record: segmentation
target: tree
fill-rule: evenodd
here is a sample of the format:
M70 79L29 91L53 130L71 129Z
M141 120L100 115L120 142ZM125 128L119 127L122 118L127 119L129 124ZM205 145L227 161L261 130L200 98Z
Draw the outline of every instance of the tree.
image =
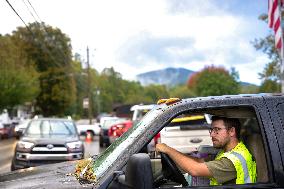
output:
M262 79L262 83L260 87L261 92L279 92L281 91L280 84L280 80L281 74L280 69L281 63L279 54L276 49L275 46L275 39L274 35L271 34L262 39L255 39L253 43L254 47L258 50L262 50L265 54L267 54L271 61L267 63L262 73L259 73L260 79ZM263 14L259 16L259 19L265 21L263 22L267 22L267 14Z
M151 102L149 103L155 103L160 99L165 98L169 98L169 93L165 85L155 85L151 84L153 85L146 86L144 90L145 90L144 92L145 96L146 96L151 99L150 100Z
M0 36L0 97L0 110L7 108L13 108L14 106L23 104L26 102L32 102L34 98L35 98L39 91L38 74L33 66L33 62L28 60L26 54L16 45L12 41L10 36Z
M269 79L266 79L259 88L259 92L265 93L266 92L272 92L270 93L279 92L280 90L280 85L274 81Z
M52 28L51 26L47 26L43 23L32 23L25 27L18 27L16 31L14 31L12 36L15 43L24 50L27 55L29 60L34 62L37 70L40 74L39 81L40 79L40 92L37 97L36 104L39 108L40 113L45 116L58 115L64 115L67 110L72 106L76 99L76 90L73 72L71 64L72 60L71 45L70 39L57 28Z
M98 83L98 87L100 90L100 99L102 110L102 111L111 112L114 106L115 105L119 104L123 104L125 99L125 93L122 88L122 82L123 80L121 74L117 72L111 67L112 68L105 68L102 72L99 79Z
M188 81L188 85L189 89L193 91L196 96L209 96L233 94L238 94L240 90L239 84L236 80L236 73L230 74L225 68L221 67L216 67L212 65L213 66L209 66L205 67L202 71L197 72L190 77Z
M260 92L259 86L255 85L242 85L241 88L241 94L255 94Z
M135 81L131 81L123 80L122 85L122 90L124 91L125 95L124 104L142 104L140 103L146 104L151 102L151 99L145 96L144 92L144 88L140 83Z
M172 87L169 91L170 95L170 97L185 98L195 97L194 96L194 94L192 90L188 89L189 88L185 85L180 85Z
M83 101L83 99L88 97L88 89L87 72L82 67L82 60L79 58L74 58L76 59L72 61L73 72L76 85L76 101L72 106L68 113L70 115L72 115L72 117L79 117L84 116Z

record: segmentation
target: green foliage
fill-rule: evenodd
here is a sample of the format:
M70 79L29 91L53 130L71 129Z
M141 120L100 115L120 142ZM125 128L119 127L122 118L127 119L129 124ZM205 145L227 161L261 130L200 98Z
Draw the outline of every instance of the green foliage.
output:
M266 79L259 88L259 92L266 93L272 93L279 92L281 91L281 87L280 84L273 80L267 79Z
M166 87L167 86L161 85L150 85L145 87L144 88L144 92L145 96L147 96L148 97L150 101L149 103L155 103L160 99L165 98L169 98L170 96L168 91Z
M258 50L262 50L265 54L267 54L270 60L266 65L263 71L259 75L262 80L262 82L260 88L260 92L280 92L281 90L279 83L280 83L281 73L280 69L281 63L280 55L275 47L275 38L273 34L271 34L261 39L255 39L253 43L254 47ZM263 14L259 16L259 19L265 21L263 22L267 22L267 14ZM282 16L282 21L283 19L283 14Z
M259 93L259 87L255 85L248 85L246 86L241 86L241 94L254 94Z
M76 85L76 101L72 106L72 110L69 110L69 114L83 115L84 112L83 107L83 99L89 97L87 96L88 92L88 87L87 74L85 69L84 71L81 65L81 60L77 59L79 60L75 60L71 62L72 65L74 77Z
M145 97L143 93L144 89L140 84L139 82L123 80L122 85L121 87L125 94L124 104L138 104L143 103L145 104L150 102L151 101L149 98Z
M6 108L13 108L14 106L23 104L26 102L32 102L34 98L35 98L39 91L38 75L36 71L33 66L33 62L27 60L27 55L11 40L10 36L4 36L0 38L0 98L0 110Z
M38 72L40 73L40 92L37 98L36 104L39 108L40 113L46 116L57 115L63 115L72 105L76 99L76 90L73 72L71 64L72 58L71 46L70 39L57 28L53 28L42 23L29 23L29 29L21 27L18 27L16 31L13 32L13 41L18 44L18 46L22 48L28 56L28 59L34 62Z
M118 104L120 104L124 102L124 92L123 92L121 87L122 85L122 81L121 74L117 72L112 68L105 68L102 72L100 78L99 77L98 87L100 90L101 96L100 94L100 99L102 110L102 111L107 112L108 112L112 111L113 105Z
M172 88L169 90L170 96L171 97L183 98L187 98L194 97L194 95L193 91L189 89L186 85L179 85L177 86L176 86Z
M238 94L240 91L239 83L235 80L235 75L231 75L228 71L221 67L216 67L212 65L213 66L206 67L202 70L191 76L191 77L188 82L189 89L193 91L196 96L212 96L221 95Z

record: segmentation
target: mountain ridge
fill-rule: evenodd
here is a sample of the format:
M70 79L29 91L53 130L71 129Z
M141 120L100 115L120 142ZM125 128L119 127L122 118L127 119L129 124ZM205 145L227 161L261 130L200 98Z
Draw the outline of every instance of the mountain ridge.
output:
M176 85L185 84L190 76L196 72L185 68L178 68L168 67L168 68L150 71L136 75L136 80L140 82L142 84L141 85L145 86L153 84L164 85L171 87ZM241 86L257 85L246 82L244 82L240 81Z

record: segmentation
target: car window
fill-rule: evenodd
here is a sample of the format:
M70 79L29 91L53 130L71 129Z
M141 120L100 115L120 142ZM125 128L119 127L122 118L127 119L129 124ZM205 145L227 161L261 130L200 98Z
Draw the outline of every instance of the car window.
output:
M117 118L119 119L115 119L105 120L102 126L102 128L106 128L107 129L111 127L113 125L117 123L119 123L126 120L127 119L121 118Z
M26 134L40 134L40 127L41 121L37 120L33 120L35 121L31 121L29 126L28 127L27 131L26 129Z
M75 124L74 126L73 122L67 121L49 120L46 120L42 121L32 121L26 132L26 134L30 135L31 134L39 134L60 135L71 135L76 134Z

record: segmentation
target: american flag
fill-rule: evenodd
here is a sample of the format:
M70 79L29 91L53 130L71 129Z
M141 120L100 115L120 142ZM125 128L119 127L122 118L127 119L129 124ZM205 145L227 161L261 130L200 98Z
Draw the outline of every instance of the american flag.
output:
M269 27L273 29L275 33L275 44L276 48L280 50L280 53L283 59L283 40L281 24L281 8L284 2L283 0L277 1L279 0L268 0L268 21Z

